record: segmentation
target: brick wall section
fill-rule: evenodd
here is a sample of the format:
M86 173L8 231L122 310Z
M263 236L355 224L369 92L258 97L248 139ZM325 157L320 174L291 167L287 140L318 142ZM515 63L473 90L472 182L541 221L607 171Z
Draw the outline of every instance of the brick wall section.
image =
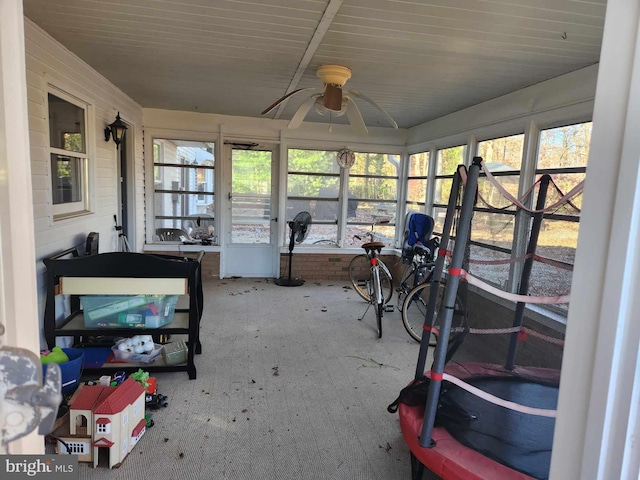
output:
M352 254L314 254L298 253L294 252L292 259L292 278L301 278L305 280L322 280L349 281L349 264L354 255ZM392 255L383 255L381 258L390 270L394 279L401 274L396 272L398 263L402 268L399 257ZM280 277L288 277L289 258L288 254L281 254L280 261Z

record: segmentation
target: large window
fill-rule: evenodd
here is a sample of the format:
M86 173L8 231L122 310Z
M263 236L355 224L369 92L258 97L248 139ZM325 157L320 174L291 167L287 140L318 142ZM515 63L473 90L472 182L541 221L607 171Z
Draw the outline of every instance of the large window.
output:
M434 212L433 216L435 221L434 232L442 232L446 215L447 206L451 192L453 177L456 171L457 166L463 164L465 150L465 146L450 147L452 148L441 149L437 151L436 162L436 173L434 181Z
M286 219L291 220L299 211L307 211L312 215L313 224L305 243L314 245L327 244L335 246L339 243L338 234L343 231L343 245L359 245L369 238L367 234L373 232L376 240L392 245L395 237L395 221L397 198L399 157L385 154L363 153L355 153L355 164L348 170L341 171L336 161L336 151L290 149L288 153L288 165ZM357 234L361 239L354 238Z
M514 232L516 213L516 206L510 203L485 176L481 175L478 181L478 201L475 208L471 233L470 258L481 261L501 260L510 261L514 237ZM524 141L524 133L478 142L478 155L483 158L485 167L508 192L517 198L518 193ZM472 274L502 288L506 288L511 267L509 263L488 265L481 263L471 263L468 267Z
M537 255L555 261L555 264L539 262L534 262L529 291L534 295L549 295L566 294L570 290L572 271L577 243L582 194L551 212L545 214L538 242ZM592 124L589 122L544 130L540 134L536 174L540 175L549 174L551 178L546 205L554 204L585 178L588 158ZM561 311L566 311L568 305L559 305Z
M89 190L86 127L87 121L87 105L61 92L48 93L49 145L52 197L52 212L55 220L89 212Z
M429 152L422 152L410 155L407 182L407 194L405 211L401 213L405 214L410 211L425 213L427 185L427 179L429 164Z
M398 189L399 156L395 155L372 153L356 153L355 163L349 170L348 192L349 200L353 205L348 216L346 242L353 244L361 244L362 240L354 239L354 234L364 239L369 231L374 234L373 240L383 242L392 247L395 240L395 231Z
M288 154L287 196L286 209L286 220L290 222L300 211L307 211L312 215L313 224L305 243L310 244L317 242L337 242L337 230L339 206L340 180L340 168L336 161L336 151L289 149Z
M215 209L214 204L214 177L215 167L213 143L164 139L155 139L153 152L154 158L154 191L155 241L179 241L197 239L215 243L216 237L214 226Z

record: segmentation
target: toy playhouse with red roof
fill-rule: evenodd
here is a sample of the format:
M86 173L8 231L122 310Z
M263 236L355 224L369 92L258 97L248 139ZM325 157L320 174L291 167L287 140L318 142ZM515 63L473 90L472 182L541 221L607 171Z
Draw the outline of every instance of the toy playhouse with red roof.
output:
M146 431L145 410L145 391L141 384L128 377L124 382L117 386L85 386L80 390L70 406L69 415L69 435L60 437L69 447L69 453L64 444L58 441L58 453L77 454L79 461L92 463L93 467L106 465L110 468L118 467Z

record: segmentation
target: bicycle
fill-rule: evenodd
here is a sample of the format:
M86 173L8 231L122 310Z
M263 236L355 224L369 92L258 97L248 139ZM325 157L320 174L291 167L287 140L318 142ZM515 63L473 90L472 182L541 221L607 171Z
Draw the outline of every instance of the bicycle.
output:
M434 238L429 241L429 246L418 244L414 245L408 255L403 253L403 263L406 263L405 257L411 257L410 264L406 267L396 290L397 294L397 308L401 311L404 300L409 291L425 281L430 281L435 263L433 260L433 255L438 245L438 239Z
M407 293L402 304L402 319L404 327L412 338L418 342L421 342L428 305L431 294L433 267L424 281L416 286ZM461 328L466 329L466 311L461 298L456 294L452 323L452 329ZM446 281L441 281L438 286L437 297L435 306L433 326L439 326L439 316L446 286ZM437 342L437 337L432 332L429 341L429 346L435 346Z
M313 245L328 245L334 247L339 247L339 245L337 241L329 239L322 239L313 242Z
M352 257L349 266L349 275L351 283L357 294L367 302L371 301L372 284L371 265L369 257L366 253ZM393 294L393 285L391 272L381 259L376 256L380 271L380 282L385 305L389 302ZM370 231L367 235L370 237L369 243L374 243L373 223ZM354 234L354 239L361 240L360 236Z
M378 256L385 244L381 242L369 242L362 245L362 248L366 251L366 256L370 266L370 275L371 281L368 282L368 286L369 304L366 311L360 319L361 321L371 305L375 306L377 325L378 338L382 337L382 319L385 308L385 302L381 282L381 274L380 263Z

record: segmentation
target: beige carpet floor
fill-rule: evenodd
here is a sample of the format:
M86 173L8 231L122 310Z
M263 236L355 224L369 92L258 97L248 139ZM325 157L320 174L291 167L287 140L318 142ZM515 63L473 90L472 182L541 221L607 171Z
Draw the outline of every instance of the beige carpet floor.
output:
M407 480L411 479L409 454L401 435L397 414L389 414L386 409L413 375L419 347L404 330L399 312L386 313L382 339L377 338L374 312L371 308L361 322L367 304L344 282L308 282L299 287L280 287L270 279L227 279L205 281L205 306L201 326L202 354L196 357L197 379L190 380L185 372L157 373L159 392L168 396L169 406L152 414L155 422L117 470L80 465L80 479L158 480L265 479L318 479Z

